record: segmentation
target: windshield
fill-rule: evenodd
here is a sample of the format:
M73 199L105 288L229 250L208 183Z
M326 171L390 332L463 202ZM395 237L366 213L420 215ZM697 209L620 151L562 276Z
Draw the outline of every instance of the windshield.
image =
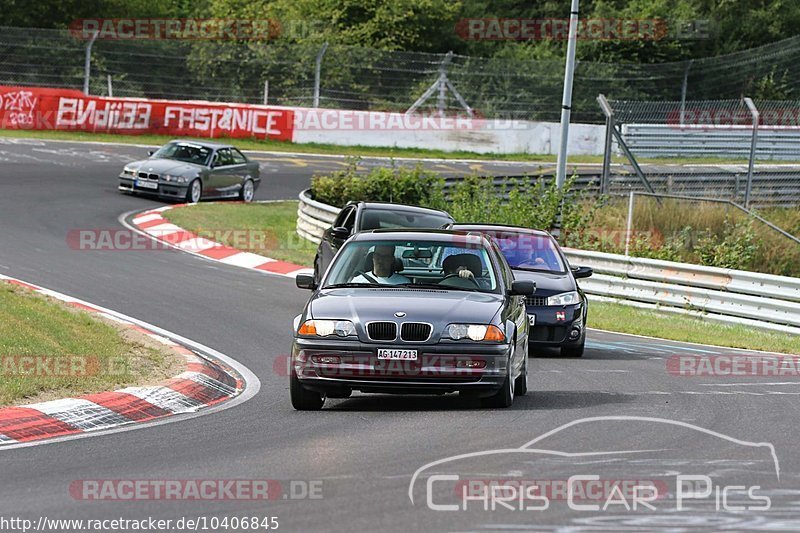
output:
M563 262L554 242L549 236L539 234L498 230L494 231L480 231L483 233L489 235L497 242L498 246L509 264L514 269L529 270L562 273L566 271Z
M189 143L182 143L176 142L166 144L153 154L152 158L169 159L206 166L207 166L212 153L211 149L203 146Z
M485 292L499 292L498 277L482 240L457 236L449 241L403 241L397 240L348 242L337 255L331 267L323 288L354 286L397 286Z
M440 228L453 222L446 214L430 213L421 213L397 211L382 209L367 209L363 212L360 226L362 231L387 228Z

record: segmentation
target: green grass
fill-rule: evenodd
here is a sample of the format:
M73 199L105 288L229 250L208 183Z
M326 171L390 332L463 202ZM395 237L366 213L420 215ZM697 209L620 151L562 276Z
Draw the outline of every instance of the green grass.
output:
M178 226L225 245L272 258L302 265L312 265L317 246L296 234L297 201L285 201L280 202L241 204L208 203L173 209L164 212L163 216ZM231 233L227 230L235 230L239 233Z
M553 155L519 153L515 154L487 154L465 151L448 152L441 150L406 148L357 146L345 146L317 143L298 144L282 141L246 139L235 139L231 141L242 150L305 153L309 154L417 158L450 159L468 159L502 161L523 161L556 163L557 156ZM163 145L176 136L150 135L131 135L59 131L14 130L0 129L0 137L29 138L48 140L108 142L126 144ZM725 164L746 163L747 159L727 159L710 157L682 158L640 158L638 163L671 164ZM602 163L602 156L571 155L568 160L571 164L594 163ZM616 156L613 162L627 164L627 160Z
M69 309L63 304L46 298L31 291L0 282L0 405L19 403L38 394L61 397L111 390L131 384L143 383L156 371L168 363L159 351L123 338L120 330L91 316L86 312Z
M739 348L800 354L800 337L785 334L768 332L742 326L731 326L689 317L678 316L674 314L640 309L619 304L594 302L590 305L589 326L595 328L680 341L726 346ZM220 232L215 240L243 250L307 266L312 266L316 245L298 237L295 231L297 202L287 201L262 204L202 204L165 211L164 216L177 225L192 231L211 230L245 229L266 235L265 246L237 246L233 238L221 239L224 234Z
M601 302L592 302L589 307L588 324L590 328L594 328L679 341L755 350L759 350L793 354L800 354L800 336L776 332L771 332L739 325L728 325L686 316L679 316L672 313L661 313L620 304Z

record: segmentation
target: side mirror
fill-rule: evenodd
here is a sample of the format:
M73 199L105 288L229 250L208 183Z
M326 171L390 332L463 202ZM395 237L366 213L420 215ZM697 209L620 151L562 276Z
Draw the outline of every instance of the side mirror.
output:
M342 239L347 238L350 234L350 230L345 227L335 227L331 229L331 234L334 238L338 238Z
M516 280L512 282L512 283L509 295L529 296L535 293L536 289L536 284L534 281L526 280Z
M589 267L574 267L572 271L574 278L578 279L591 277L593 274L593 269Z
M148 156L150 156L154 155L155 151L156 150L148 150Z
M317 286L313 275L309 274L298 274L295 279L297 287L303 289L313 290L317 288Z

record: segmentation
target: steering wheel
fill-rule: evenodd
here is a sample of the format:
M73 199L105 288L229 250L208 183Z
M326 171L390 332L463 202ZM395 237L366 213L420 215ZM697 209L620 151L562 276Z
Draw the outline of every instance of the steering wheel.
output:
M470 281L474 284L475 288L481 288L477 281L474 277L471 277L463 278L458 274L451 274L447 275L443 278L437 283L441 284L446 280L452 278L458 278L466 281Z

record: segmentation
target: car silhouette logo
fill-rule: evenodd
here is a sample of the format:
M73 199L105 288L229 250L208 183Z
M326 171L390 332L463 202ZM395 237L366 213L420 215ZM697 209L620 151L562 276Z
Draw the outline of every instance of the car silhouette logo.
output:
M399 312L395 312L394 315L396 317L401 318L406 316L406 313L401 311L397 311Z

